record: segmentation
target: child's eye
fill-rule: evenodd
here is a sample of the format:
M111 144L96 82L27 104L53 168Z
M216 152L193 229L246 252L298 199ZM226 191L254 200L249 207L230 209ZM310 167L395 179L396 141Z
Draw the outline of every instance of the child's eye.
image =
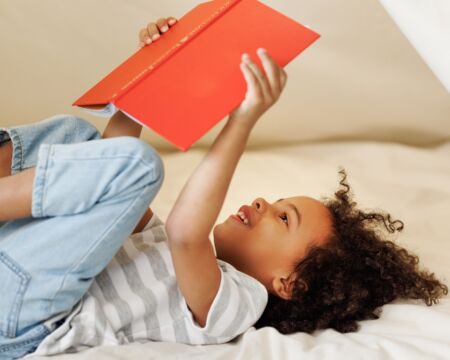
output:
M288 219L288 217L286 213L284 213L282 214L284 215L279 217L283 219L284 217L287 221L286 222L286 224L289 224Z

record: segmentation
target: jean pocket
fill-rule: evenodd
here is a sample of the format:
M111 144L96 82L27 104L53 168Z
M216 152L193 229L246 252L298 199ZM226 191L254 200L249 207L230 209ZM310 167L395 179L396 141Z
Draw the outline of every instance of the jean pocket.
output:
M24 295L31 277L27 272L23 270L17 262L16 262L4 252L0 250L0 281L2 294L0 297L0 334L6 337L11 338L16 338L19 316L24 298Z

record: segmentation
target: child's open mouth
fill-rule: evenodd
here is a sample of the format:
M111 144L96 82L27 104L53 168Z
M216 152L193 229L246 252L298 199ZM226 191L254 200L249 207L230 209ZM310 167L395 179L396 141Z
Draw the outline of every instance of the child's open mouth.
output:
M249 221L248 220L243 212L238 212L238 214L236 215L234 214L229 217L231 217L237 221L247 226L249 225Z

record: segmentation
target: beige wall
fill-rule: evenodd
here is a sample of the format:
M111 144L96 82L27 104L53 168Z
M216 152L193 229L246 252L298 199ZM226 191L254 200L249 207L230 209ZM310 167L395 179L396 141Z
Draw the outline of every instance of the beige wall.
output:
M293 142L342 139L369 139L383 141L395 141L417 145L430 145L450 138L450 95L376 0L294 0L282 1L267 0L262 2L311 27L322 35L321 39L286 67L289 77L288 84L282 97L257 125L250 140L250 147ZM179 18L200 2L192 0L174 1L65 0L0 0L0 42L2 46L0 60L0 126L5 127L35 122L58 113L69 113L82 116L103 131L107 119L97 118L71 106L71 103L123 61L137 49L137 33L142 26L158 18L172 15ZM144 129L143 138L161 149L175 149L172 145L150 130ZM196 145L208 145L223 125L223 120Z

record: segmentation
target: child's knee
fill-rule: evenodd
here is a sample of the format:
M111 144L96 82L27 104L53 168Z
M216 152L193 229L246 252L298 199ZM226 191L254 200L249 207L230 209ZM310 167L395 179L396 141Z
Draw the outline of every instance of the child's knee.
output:
M148 183L156 187L160 188L164 180L165 171L163 162L157 150L147 143L141 139L129 136L124 136L116 138L120 142L119 146L129 151L130 155L135 157L139 157L143 165L149 169L149 175Z
M77 136L81 138L81 142L93 140L102 138L101 137L101 135L97 128L85 119L75 116L71 116L72 121L74 121L76 126L76 136Z
M35 131L39 134L41 142L65 144L78 143L102 138L97 128L86 120L77 116L66 114L59 114L30 125L35 127Z

